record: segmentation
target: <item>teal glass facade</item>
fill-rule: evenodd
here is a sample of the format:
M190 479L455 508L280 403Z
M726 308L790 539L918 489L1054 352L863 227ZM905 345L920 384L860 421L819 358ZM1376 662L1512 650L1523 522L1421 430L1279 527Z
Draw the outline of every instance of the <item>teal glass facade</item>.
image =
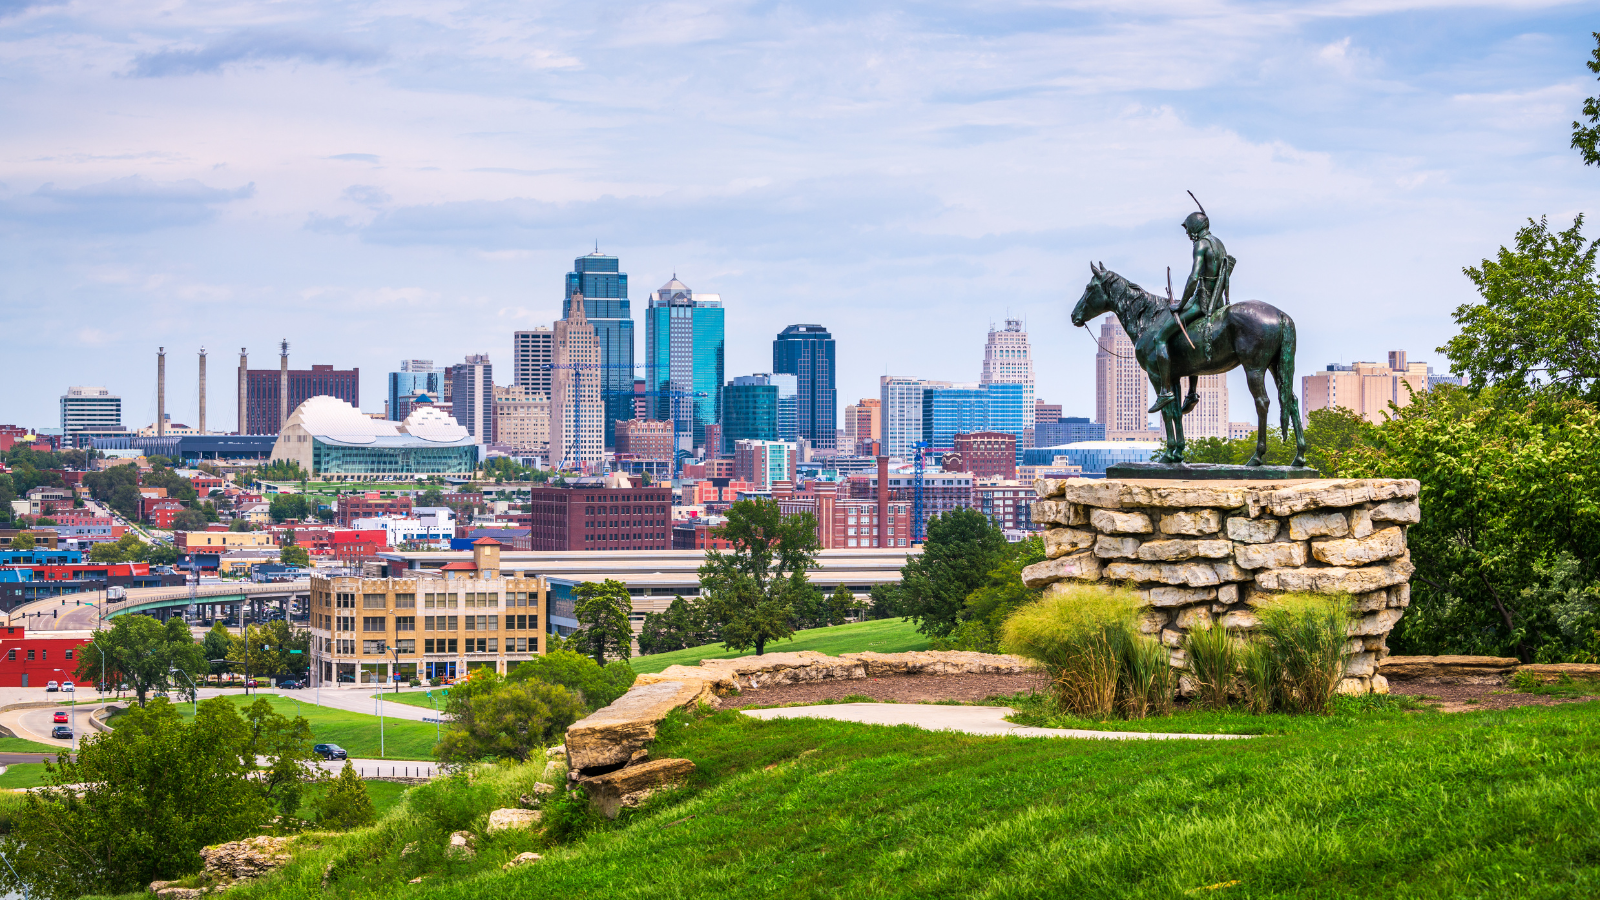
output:
M374 474L379 475L470 474L476 469L479 447L473 443L434 445L422 440L407 439L402 443L347 444L318 438L313 438L313 470L316 475Z
M627 274L620 272L619 257L603 255L597 252L575 259L574 270L566 274L566 287L562 305L563 319L569 314L572 294L576 291L584 295L584 314L595 331L600 350L602 368L598 374L605 411L604 445L607 450L615 447L615 421L634 419L633 384L635 376L635 337L627 284Z
M738 440L779 441L778 425L779 389L777 385L757 383L758 378L741 377L728 384L723 391L723 453L731 456Z
M721 421L724 372L724 312L720 301L694 300L692 291L674 280L655 294L646 313L646 387L652 419L674 421L679 450L705 445L705 426Z
M773 373L794 375L797 380L797 435L809 441L814 448L835 449L837 434L837 402L835 382L835 343L830 333L822 325L802 324L786 327L773 342Z
M1023 430L1028 424L1028 385L995 383L973 387L928 387L923 390L923 439L933 450L951 450L954 445L954 435L983 431L997 431L1016 435L1020 460Z

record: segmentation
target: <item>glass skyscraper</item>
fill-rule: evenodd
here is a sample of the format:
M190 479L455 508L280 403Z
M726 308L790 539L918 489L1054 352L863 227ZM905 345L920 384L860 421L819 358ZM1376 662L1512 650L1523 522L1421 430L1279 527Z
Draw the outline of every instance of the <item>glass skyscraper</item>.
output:
M647 312L646 335L646 390L653 419L674 421L676 450L688 452L705 445L705 426L722 421L722 393L724 374L724 312L719 294L696 294L675 277L653 294Z
M773 345L773 372L796 375L797 379L797 436L807 439L814 449L835 449L837 441L837 402L835 382L835 342L825 327L814 323L787 326L776 338Z
M387 414L391 420L402 421L411 413L413 403L423 401L438 402L443 399L443 374L435 370L431 360L402 360L400 371L388 373L387 390Z
M724 388L722 426L724 446L722 452L730 455L734 453L736 443L741 440L779 441L779 388L768 375L737 376Z
M567 317L574 291L583 294L585 317L594 328L600 349L601 369L597 372L584 372L581 377L598 377L605 409L604 446L608 449L614 448L615 436L614 420L634 419L633 397L634 365L634 328L628 296L626 273L620 273L619 257L603 255L597 250L574 261L574 271L567 273L562 309L563 318Z
M948 450L954 447L954 435L983 431L997 431L1016 435L1019 455L1021 450L1023 430L1032 424L1032 386L1018 383L992 383L979 385L957 385L946 387L926 387L922 393L922 439L934 450Z

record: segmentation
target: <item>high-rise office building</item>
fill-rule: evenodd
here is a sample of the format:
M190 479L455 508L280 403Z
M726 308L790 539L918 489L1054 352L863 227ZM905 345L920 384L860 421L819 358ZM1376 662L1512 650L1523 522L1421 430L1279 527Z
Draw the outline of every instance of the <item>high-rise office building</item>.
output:
M1228 438L1229 428L1228 411L1229 399L1226 373L1200 376L1196 387L1200 398L1197 407L1183 417L1183 428L1186 439L1205 438ZM1183 389L1187 392L1187 380Z
M543 454L547 452L549 440L550 408L549 394L537 393L522 385L494 386L495 408L495 443L507 445L516 449Z
M276 434L282 426L286 410L292 412L308 399L315 396L331 396L359 409L359 369L337 370L331 365L314 365L308 370L287 369L287 352L285 348L278 368L246 371L247 382L245 394L248 407L246 421L248 433L254 435ZM283 389L287 385L286 399Z
M452 413L457 422L482 444L495 443L495 400L493 388L493 369L488 355L467 355L463 363L452 366L450 371L452 386Z
M896 376L881 376L880 381L880 411L883 454L908 461L914 454L915 443L923 440L923 392L929 388L951 387L951 382Z
M779 386L767 375L738 376L725 386L723 396L722 435L721 454L732 454L738 441L779 441L778 420Z
M1016 439L1013 448L1020 446L1025 423L1031 421L1033 408L1030 386L1014 383L962 384L945 387L928 387L923 392L922 439L934 450L954 450L956 435L983 432L999 432L1011 435Z
M846 407L844 413L844 431L847 448L848 452L861 455L871 455L870 443L882 440L881 425L881 400L874 398L862 398L855 404Z
M815 449L835 449L837 441L837 399L835 381L835 341L825 327L814 324L789 325L778 335L773 344L773 373L778 374L794 374L797 379L797 436L806 439Z
M553 360L553 331L549 328L540 327L529 330L523 330L514 332L514 385L527 388L531 393L549 395L551 388L551 364Z
M1302 377L1302 417L1314 410L1338 406L1350 410L1369 422L1380 423L1388 418L1390 403L1403 407L1410 405L1413 393L1421 393L1429 388L1431 370L1425 362L1409 362L1405 351L1390 351L1388 365L1372 362L1355 362L1349 365L1329 365L1326 370Z
M734 470L736 479L752 484L755 491L771 491L775 482L786 481L793 485L796 478L797 459L795 446L787 442L745 440L736 442L734 452Z
M585 305L585 317L593 329L600 352L599 386L605 407L606 426L603 430L606 448L613 447L615 439L612 421L633 419L634 341L634 326L628 294L627 274L620 272L619 258L602 254L597 251L575 259L574 270L566 274L563 317L575 296L581 296Z
M388 373L386 398L388 418L394 421L403 421L418 403L430 404L442 402L444 374L436 370L431 360L401 360L399 371Z
M1109 439L1116 439L1113 434L1148 431L1150 418L1147 411L1151 401L1148 379L1136 360L1132 343L1116 317L1107 317L1102 325L1095 362L1096 370L1096 422L1104 425Z
M719 294L696 293L674 277L654 293L647 311L646 390L651 396L652 419L675 422L678 450L691 452L705 444L705 425L721 421L724 362L724 312Z
M1020 320L1007 318L1003 329L989 328L980 380L980 385L997 384L1019 384L1025 386L1025 429L1033 428L1035 408L1034 387L1034 372L1031 360L1031 348L1027 333Z
M600 348L594 327L588 323L585 312L586 306L579 297L565 305L566 316L554 325L553 372L550 412L550 458L562 468L581 469L601 460L604 453L604 435L608 422L602 397L599 373Z
M65 394L60 397L60 426L64 436L69 436L75 432L91 432L114 431L121 429L121 399L104 387L94 386L71 386Z

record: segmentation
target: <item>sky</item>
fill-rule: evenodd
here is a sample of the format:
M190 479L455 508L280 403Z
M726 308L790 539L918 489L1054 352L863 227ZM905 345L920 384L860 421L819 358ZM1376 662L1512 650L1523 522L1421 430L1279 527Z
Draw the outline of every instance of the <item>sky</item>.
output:
M1477 298L1461 269L1497 252L1531 216L1562 226L1600 207L1600 173L1569 148L1570 124L1599 85L1585 67L1600 20L1589 3L1332 0L1325 2L855 2L479 3L278 0L224 3L0 0L0 313L14 390L0 398L0 422L51 428L68 385L104 385L123 396L126 426L154 422L156 347L168 349L168 409L174 421L195 424L197 351L209 350L209 426L233 426L238 348L248 347L254 368L275 368L278 340L290 340L292 366L360 367L362 408L382 410L385 374L412 357L444 364L487 352L509 384L512 331L553 322L573 259L595 248L621 257L638 321L649 292L675 275L695 290L720 293L727 311L727 377L771 369L771 338L790 323L822 323L836 336L840 406L877 393L881 374L975 382L988 329L1021 318L1032 337L1039 398L1093 416L1095 342L1068 319L1096 261L1152 289L1187 276L1190 248L1179 225L1197 195L1237 263L1232 296L1276 304L1298 323L1300 374L1401 349L1444 372L1454 309ZM1237 371L1230 382L1233 419L1249 418L1250 401Z

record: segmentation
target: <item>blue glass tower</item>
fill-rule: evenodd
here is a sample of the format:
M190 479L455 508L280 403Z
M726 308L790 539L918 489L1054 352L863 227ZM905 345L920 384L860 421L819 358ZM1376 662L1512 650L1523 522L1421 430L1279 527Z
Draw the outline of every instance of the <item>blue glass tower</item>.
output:
M442 399L443 374L433 370L430 362L424 371L413 363L428 362L407 360L402 365L402 371L388 373L386 394L388 414L396 422L406 418L412 410L412 403L424 400L436 402Z
M977 386L927 387L923 392L922 438L933 450L948 450L954 447L953 435L984 431L997 431L1016 435L1019 454L1022 448L1022 434L1030 417L1028 384L991 383Z
M601 369L594 373L583 373L583 377L596 377L600 380L602 402L605 408L604 446L610 450L615 444L614 420L634 419L633 398L634 364L634 329L627 289L627 274L620 272L619 258L602 254L597 251L574 260L574 271L567 273L562 309L563 319L569 313L573 292L583 295L585 316L594 328L600 349Z
M802 324L788 326L776 338L773 345L773 373L793 374L797 379L797 436L807 439L814 449L834 449L837 442L837 403L835 381L835 343L829 332L821 325Z
M724 312L719 294L696 294L675 277L652 295L646 317L646 389L652 419L674 421L677 451L690 451L705 444L705 426L722 421L722 392L724 373Z

